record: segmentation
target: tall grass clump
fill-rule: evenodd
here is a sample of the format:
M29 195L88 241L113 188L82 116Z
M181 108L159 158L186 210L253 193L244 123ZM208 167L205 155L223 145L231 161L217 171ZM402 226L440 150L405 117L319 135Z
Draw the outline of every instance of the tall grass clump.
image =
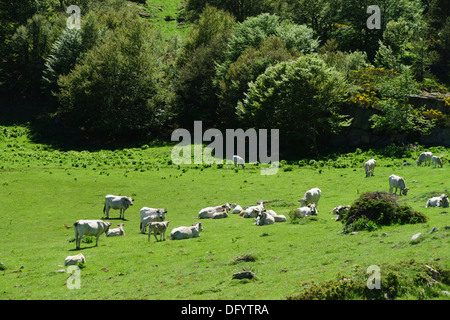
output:
M378 228L379 226L395 224L405 224L424 223L429 219L423 213L413 210L410 206L399 204L395 195L384 192L375 191L363 194L352 204L350 209L346 215L344 215L341 221L344 223L344 233L355 231L364 230L372 231Z

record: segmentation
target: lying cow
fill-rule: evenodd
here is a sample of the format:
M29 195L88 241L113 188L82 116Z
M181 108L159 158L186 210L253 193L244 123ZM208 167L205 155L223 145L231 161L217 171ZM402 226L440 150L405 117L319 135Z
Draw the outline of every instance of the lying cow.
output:
M442 195L438 197L434 197L429 199L428 200L425 207L449 207L449 200L447 195L443 194Z
M245 160L241 157L237 155L234 155L233 158L234 165L237 169L238 165L241 165L242 169L245 169Z
M259 212L257 217L256 220L255 224L259 226L275 224L275 219L272 215L267 212L267 210L263 210Z
M338 221L342 220L343 216L349 212L350 206L348 205L344 206L340 205L334 208L333 207L332 213L337 215L336 220L337 221Z
M163 208L156 208L142 207L140 210L140 229L142 234L144 234L149 223L154 222L160 222L165 220L165 215L167 212L167 210Z
M228 213L225 211L221 212L217 212L212 215L211 219L219 219L226 218L228 217Z
M212 207L207 207L200 210L198 214L198 218L201 219L205 219L212 218L214 214L219 213L223 213L223 212L227 213L230 209L230 205L231 204L227 203L226 204L218 206Z
M110 228L111 224L110 222L106 222L99 220L78 220L70 227L65 224L62 225L67 229L74 227L75 231L76 249L80 249L80 244L81 240L84 235L89 236L96 236L96 246L98 246L98 239L101 234L108 232L109 228Z
M243 218L256 218L261 211L264 210L264 206L262 201L261 200L257 206L247 206L240 214L240 216L243 216Z
M125 224L121 223L117 225L119 227L110 230L105 234L107 238L108 237L121 236L125 236L125 233L123 228Z
M157 234L160 234L160 238L159 241L165 240L165 233L169 224L169 221L164 221L162 222L152 222L149 226L148 241L150 241L150 237L151 233L153 233L156 240L158 243Z
M298 202L300 202L302 207L306 206L309 204L314 204L318 207L318 203L321 196L321 190L318 188L313 188L307 191L306 191L303 198L298 200Z
M236 204L237 203L232 203L230 206L231 212L230 210L230 214L238 214L242 212L243 210L241 206Z
M423 163L428 163L428 165L430 165L432 158L432 152L424 152L420 154L418 159L416 160L417 166L419 166Z
M106 218L109 219L109 211L111 208L116 210L120 210L120 214L119 218L124 219L125 219L124 216L125 212L128 207L133 205L133 203L134 199L130 197L124 196L106 195L105 198L105 203L103 211L104 214L106 211Z
M171 239L174 240L188 239L191 238L199 237L199 233L203 230L202 225L200 222L198 222L189 227L185 227L185 226L174 228L171 232Z
M294 215L294 218L301 218L306 217L312 215L318 215L318 213L317 208L315 204L309 204L309 205L301 207L296 209L296 211Z
M435 169L438 164L442 169L443 163L441 157L440 155L440 157L436 156L433 156L431 160L431 161L434 166Z
M81 263L85 264L86 262L86 260L83 254L81 253L78 254L74 256L70 256L66 257L64 264L64 266L75 265L77 265L77 263Z
M366 177L369 177L374 175L374 171L376 163L376 160L372 159L371 159L366 162L365 161L364 167L366 175Z
M395 188L395 193L396 195L397 189L400 189L400 193L398 194L402 195L402 194L406 196L409 189L406 186L404 178L395 175L391 175L390 177L389 175L389 193L392 193L393 188Z
M287 220L285 216L283 215L278 215L274 210L268 209L269 210L265 210L267 214L271 215L274 219L275 222L286 222Z

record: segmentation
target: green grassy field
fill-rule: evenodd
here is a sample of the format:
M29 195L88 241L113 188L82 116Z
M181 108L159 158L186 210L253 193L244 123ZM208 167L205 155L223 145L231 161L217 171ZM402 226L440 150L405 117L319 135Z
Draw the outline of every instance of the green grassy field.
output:
M355 269L413 259L429 264L438 263L446 268L450 267L449 230L444 227L450 225L448 209L424 207L427 197L447 192L450 186L448 163L441 168L396 165L405 161L413 162L420 149L403 159L385 157L372 153L344 155L334 160L318 162L319 166L284 165L274 176L262 176L257 166L249 164L248 169L236 171L230 166L185 165L180 167L169 163L172 146L90 151L60 151L29 141L27 129L22 127L0 127L0 229L1 241L0 260L7 269L0 271L0 299L281 299L300 293L313 283L334 279L339 274L351 276ZM393 173L404 177L411 191L401 200L430 217L426 224L386 226L372 232L362 231L354 235L342 234L343 225L333 220L330 210L337 205L351 204L362 193L375 190L388 191L388 176ZM314 186L323 190L317 219L305 219L297 223L288 222L267 226L255 226L253 220L233 215L226 219L202 221L204 229L199 238L177 241L169 239L172 228L197 222L198 210L207 206L235 202L242 206L253 205L259 200L273 200L266 205L284 216L297 205L304 192ZM81 250L75 250L74 231L63 229L63 223L70 225L80 219L102 219L105 194L127 195L135 198L134 205L125 212L125 237L107 238L101 235L98 248L95 243L81 243ZM169 229L164 242L147 241L147 235L139 234L139 209L144 206L167 208ZM64 258L81 252L87 258L86 266L81 271L81 289L69 290L66 285L69 274L55 271L63 269ZM379 161L373 178L366 178L360 160L371 154ZM253 270L257 277L253 280L232 280L232 274L244 268ZM426 236L417 244L410 243L411 236L419 232ZM252 255L256 261L233 261L244 254ZM113 226L119 223L118 211L112 211L110 215ZM432 152L449 154L445 148L434 148ZM449 285L442 285L441 289L449 291ZM449 299L444 294L434 299ZM429 234L434 226L439 231Z

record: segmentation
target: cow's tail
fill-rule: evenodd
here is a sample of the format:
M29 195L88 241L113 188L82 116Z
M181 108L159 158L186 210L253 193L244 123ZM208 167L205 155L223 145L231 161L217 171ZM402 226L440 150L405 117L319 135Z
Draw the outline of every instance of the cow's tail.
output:
M69 229L73 227L75 225L73 225L69 227L67 224L63 223L63 226L67 229Z

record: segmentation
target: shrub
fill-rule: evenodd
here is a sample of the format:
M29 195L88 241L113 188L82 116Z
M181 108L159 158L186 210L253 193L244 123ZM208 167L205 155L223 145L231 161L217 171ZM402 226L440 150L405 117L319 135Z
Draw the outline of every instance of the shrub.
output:
M344 233L361 230L375 230L378 226L396 224L406 224L423 223L427 221L428 219L425 215L417 211L406 205L399 205L395 196L389 193L376 191L363 194L352 204L350 209L347 214L343 217L342 221L344 224Z

